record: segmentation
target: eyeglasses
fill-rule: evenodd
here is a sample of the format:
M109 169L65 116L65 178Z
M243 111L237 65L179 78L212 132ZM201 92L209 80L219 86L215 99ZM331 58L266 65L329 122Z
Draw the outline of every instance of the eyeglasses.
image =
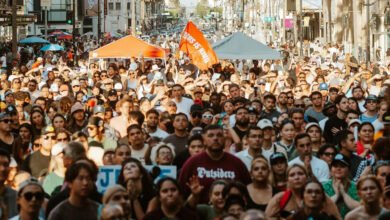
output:
M206 114L202 116L204 120L205 119L212 119L213 117L213 115L207 114Z
M194 118L201 118L202 117L202 113L198 112L194 112L190 115Z
M328 157L334 157L336 154L337 153L325 152L324 151L324 155Z
M44 140L50 140L48 139L55 140L56 140L56 136L44 136Z
M24 199L28 200L26 201L30 201L34 198L39 201L42 201L44 198L44 194L41 192L31 193L33 192L28 192L23 194Z

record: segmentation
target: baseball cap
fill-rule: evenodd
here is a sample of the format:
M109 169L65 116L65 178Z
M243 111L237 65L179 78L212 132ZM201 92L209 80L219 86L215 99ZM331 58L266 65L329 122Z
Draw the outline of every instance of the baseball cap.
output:
M269 119L264 119L266 118L262 119L257 123L257 126L262 129L268 128L271 127L269 128L274 128L273 124L272 123Z
M359 119L353 119L349 121L348 126L348 127L356 123L358 123L360 126L361 122Z
M115 83L114 88L116 90L122 90L122 88L123 88L121 83Z
M372 100L377 101L378 100L377 96L373 95L368 95L366 99L366 102L368 100Z
M350 166L350 159L346 157L342 154L336 154L336 155L333 160L331 164L331 166L334 166L336 163L340 163L348 167Z
M279 152L277 152L273 153L270 157L270 163L271 165L275 164L276 161L281 160L285 160L287 163L287 159L283 153Z
M45 127L42 129L42 130L41 134L44 135L51 133L55 133L55 130L53 126L49 125Z
M93 113L96 114L101 113L105 113L105 109L104 106L100 105L96 105L93 109Z
M5 112L9 114L10 115L12 115L17 114L17 110L15 106L13 105L8 105L5 110Z
M1 113L0 114L0 120L1 120L7 117L11 117L10 116L8 113L4 112L3 112Z
M248 109L248 113L251 113L258 114L257 110L253 107L251 106L246 109Z
M192 105L190 109L190 113L197 112L202 112L203 111L203 107L200 105L195 104L193 105Z
M117 96L117 91L115 89L111 89L108 93L108 96Z
M71 83L72 88L74 86L80 86L80 84L79 80L73 80Z
M5 92L4 97L8 97L7 96L15 94L11 91L13 90L9 90Z
M328 85L325 83L321 83L319 86L319 90L321 91L326 90L328 90Z
M71 107L71 115L76 112L79 111L84 111L84 109L81 103L77 102Z
M305 132L307 132L311 127L315 126L319 128L321 132L321 130L322 130L318 123L312 122L308 123L305 127Z

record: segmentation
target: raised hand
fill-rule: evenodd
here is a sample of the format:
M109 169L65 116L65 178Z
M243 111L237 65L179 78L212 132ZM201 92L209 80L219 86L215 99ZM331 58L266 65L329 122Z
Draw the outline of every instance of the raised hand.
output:
M205 187L201 185L198 177L199 176L193 175L186 184L190 189L192 194L195 195L195 196L200 194L204 188Z

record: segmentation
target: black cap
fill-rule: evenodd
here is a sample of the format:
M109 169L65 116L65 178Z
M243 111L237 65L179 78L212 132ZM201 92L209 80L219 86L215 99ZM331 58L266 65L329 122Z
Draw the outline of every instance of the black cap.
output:
M336 164L342 164L347 167L350 167L350 159L345 156L342 154L336 154L336 155L333 160L331 164L331 166L334 166Z
M117 91L115 89L111 89L108 93L108 96L117 96Z
M202 106L197 104L193 104L190 109L190 113L197 112L202 112L203 111L203 107Z
M5 110L6 113L10 115L14 115L17 114L17 110L15 106L13 105L8 105L6 109Z
M88 125L93 125L98 127L103 126L103 121L100 117L92 116L94 117L90 117L88 121Z
M270 157L270 163L271 165L275 164L275 162L279 160L283 160L287 162L287 158L286 157L283 153L279 152L277 152L273 153Z
M253 107L251 106L246 109L248 109L248 113L251 113L258 114L257 110Z

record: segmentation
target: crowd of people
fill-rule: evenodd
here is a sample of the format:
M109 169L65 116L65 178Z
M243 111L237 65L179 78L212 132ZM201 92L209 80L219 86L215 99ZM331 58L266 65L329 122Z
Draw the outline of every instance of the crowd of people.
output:
M7 44L1 45L0 128L0 219L47 219L51 220L70 219L133 219L137 220L176 219L228 220L241 219L347 219L390 219L390 133L389 91L390 79L390 59L368 64L359 62L339 45L313 43L306 57L298 60L292 45L283 45L279 48L284 57L279 60L224 60L207 70L200 70L188 56L174 57L178 42L171 41L166 44L172 51L167 60L138 58L124 59L87 60L84 53L78 53L77 64L71 47L63 52L38 52L37 47L20 45L16 59L9 56L10 48ZM97 187L99 167L116 164L121 167L118 179L101 194ZM161 169L147 170L145 165L174 166L177 171L177 177L161 177ZM85 51L86 45L80 44L79 50Z

